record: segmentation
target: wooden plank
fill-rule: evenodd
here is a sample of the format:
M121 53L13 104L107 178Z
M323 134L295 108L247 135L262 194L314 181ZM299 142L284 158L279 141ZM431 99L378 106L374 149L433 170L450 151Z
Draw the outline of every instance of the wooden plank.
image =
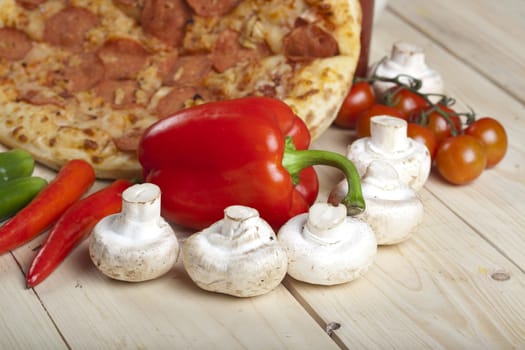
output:
M25 275L11 253L5 253L0 256L0 274L1 278L0 289L0 349L28 349L32 348L47 349L59 349L66 348L64 341L34 291L25 288ZM34 174L49 179L54 175L50 170L40 167ZM5 147L0 144L0 151L6 151Z
M506 126L510 140L510 148L506 159L494 169L487 171L471 185L458 187L443 183L435 173L420 194L424 204L426 214L424 222L418 233L411 240L393 247L380 247L375 263L365 277L348 284L329 288L309 285L288 278L286 285L298 299L318 317L326 322L336 322L342 326L333 333L347 348L522 348L525 344L525 305L523 301L525 258L522 253L525 248L523 237L525 202L524 174L525 148L522 136L525 130L521 103L493 84L489 79L451 55L447 49L433 43L430 37L417 32L387 11L380 19L374 31L372 56L374 60L388 54L392 43L402 39L422 45L427 53L429 63L443 74L448 93L460 100L463 106L469 105L485 114L495 116ZM315 143L315 147L343 152L351 138L349 133L332 127L326 135ZM327 192L339 179L340 175L333 171L319 167L323 179L322 190Z
M341 327L334 331L334 336L342 341L347 348L386 348L407 349L426 348L467 349L479 348L490 349L521 348L525 343L525 302L522 294L525 289L525 275L489 245L424 189L421 194L426 210L425 222L415 236L404 243L390 247L380 247L374 265L364 277L348 284L328 288L304 284L289 278L286 285L297 298L312 308L324 321L340 323ZM511 277L503 282L496 279L505 276Z
M0 349L66 349L67 347L56 328L35 294L33 290L26 289L24 275L10 253L7 253L0 256L0 274L1 278L0 289Z
M201 291L189 278L180 262L172 272L160 279L143 283L127 283L110 280L99 273L90 260L86 241L79 246L52 275L33 290L25 290L23 272L27 270L46 234L46 232L13 252L20 266L16 264L10 253L0 257L2 281L0 285L0 304L4 326L0 331L0 348L19 349L29 348L58 349L64 346L64 340L71 349L122 348L170 348L199 349L219 346L231 349L267 349L271 348L302 349L311 346L324 349L337 349L336 344L282 285L269 294L256 298L242 299ZM38 164L33 174L52 180L57 173ZM107 183L98 181L89 192L93 192ZM188 231L180 230L180 239L188 235Z
M511 148L504 162L471 185L459 188L444 184L434 176L421 194L427 212L423 226L414 239L395 247L381 248L371 271L363 278L347 285L330 288L306 285L287 278L286 284L293 296L282 287L261 298L240 299L204 292L193 285L179 264L171 273L158 280L139 284L122 283L106 279L91 265L84 242L51 277L36 289L36 294L23 288L22 270L26 270L42 237L15 251L20 268L8 254L0 257L2 283L0 287L2 318L0 348L62 348L64 344L73 349L110 348L209 348L218 346L228 348L336 348L336 343L343 347L368 348L522 348L525 343L523 252L523 193L524 127L521 104L493 85L490 80L478 74L479 68L471 68L457 60L443 43L436 45L388 12L378 21L373 54L377 57L388 52L393 41L403 38L421 42L430 54L429 60L443 72L448 90L462 101L485 113L500 117L507 127L511 140ZM344 151L349 134L332 128L316 145L320 148ZM338 181L339 173L321 167L323 196ZM333 330L334 343L319 325L331 323L342 326Z
M91 262L85 240L48 279L35 288L36 293L67 343L73 349L149 348L153 349L172 348L194 349L211 348L218 346L230 349L303 349L311 346L324 349L337 349L336 344L310 316L282 285L272 292L261 297L242 299L203 291L193 284L180 263L168 274L156 280L142 283L128 283L111 280L102 275ZM44 237L40 237L14 251L23 269L27 270L34 253L34 249ZM31 330L18 325L15 329L23 336L29 337ZM10 296L25 292L19 285L17 290L10 290Z
M390 0L389 9L442 46L450 53L473 67L523 103L525 102L525 79L520 78L525 75L525 49L522 41L525 36L525 7L522 0L504 0L500 1L482 0L465 0L461 1L451 0L438 1L412 0Z
M437 174L433 174L427 183L426 188L433 193L454 212L465 220L483 236L525 271L525 242L523 238L525 223L525 169L525 142L523 138L525 134L525 117L523 113L523 105L497 87L489 80L458 60L441 47L434 45L431 38L416 32L389 12L385 12L376 26L372 54L374 62L389 52L391 46L395 41L406 40L422 46L427 54L427 63L443 74L447 94L457 99L457 109L466 112L469 105L478 113L478 117L489 115L499 120L506 128L509 139L509 148L505 159L494 168L487 170L474 182L465 186L453 186L442 181ZM450 44L454 46L452 39Z

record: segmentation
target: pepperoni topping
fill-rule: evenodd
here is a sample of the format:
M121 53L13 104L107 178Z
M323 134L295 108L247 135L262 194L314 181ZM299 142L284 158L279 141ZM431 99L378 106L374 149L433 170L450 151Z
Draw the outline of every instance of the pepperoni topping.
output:
M27 53L31 50L32 46L32 42L30 38L23 32L13 28L0 28L0 58L2 58L13 61L23 59Z
M35 9L41 4L45 2L47 0L17 0L18 3L23 7L29 10L31 10Z
M68 93L75 93L81 91L87 90L95 86L104 76L104 67L100 59L94 53L85 53L81 54L70 56L66 62L63 70L54 72L52 78L53 84L62 85Z
M187 85L200 84L212 68L212 62L208 55L203 54L199 55L183 56L178 58L163 77L163 85Z
M47 105L51 104L60 107L65 107L65 101L60 97L56 95L52 95L42 91L33 90L29 90L21 94L20 100L39 106L42 105Z
M212 53L213 67L219 72L223 72L240 62L250 61L259 59L260 57L264 55L263 50L242 47L239 40L240 35L235 30L227 29L221 33L217 39L214 47Z
M166 78L173 73L174 66L178 58L178 54L177 51L168 51L161 57L157 61L153 61L153 65L157 68L157 74L159 78L169 80Z
M141 16L141 20L142 26L145 32L158 38L167 44L176 47L180 46L183 40L185 31L185 26L190 20L192 15L191 10L186 4L185 0L145 0L143 10Z
M216 0L212 1L208 0L187 0L187 2L197 15L206 17L217 16L221 16L226 14L236 7L241 0Z
M113 139L114 144L119 150L124 151L135 151L138 149L141 137L143 133L143 130L132 130L132 131L120 137Z
M43 38L47 42L53 45L66 48L75 51L80 51L83 45L86 33L92 28L98 24L98 20L96 16L87 9L75 7L68 7L53 15L46 21Z
M138 0L114 0L113 2L117 5L121 5L137 7L139 6Z
M160 118L164 118L169 116L175 112L185 107L185 102L198 96L197 89L193 87L185 86L181 86L179 87L175 87L165 96L158 102L156 109L156 113Z
M117 109L132 108L138 105L136 97L138 86L137 82L132 80L104 80L95 87L95 92L109 103L113 108Z
M296 26L283 40L285 56L291 61L298 62L310 61L316 58L320 58L331 57L337 55L339 51L337 42L330 33L326 32L316 25L308 23Z
M131 39L118 38L120 39L116 39L108 40L98 52L98 55L104 64L105 72L105 78L117 80L126 79L135 79L138 73L146 63L148 57L148 53L141 44Z

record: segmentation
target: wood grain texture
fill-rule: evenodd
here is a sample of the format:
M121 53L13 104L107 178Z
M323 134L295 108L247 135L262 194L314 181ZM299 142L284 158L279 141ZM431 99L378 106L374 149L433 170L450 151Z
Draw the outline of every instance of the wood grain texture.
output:
M102 275L90 260L87 242L83 242L47 280L35 288L35 292L69 346L74 349L100 349L130 348L165 349L169 348L186 349L208 349L224 343L230 349L303 349L311 346L324 349L337 349L336 345L283 286L261 297L243 299L207 292L200 289L191 281L180 263L168 274L156 280L140 283L129 283L112 280ZM30 248L41 243L37 239L14 252L23 269L27 269L34 254ZM24 291L19 285L16 294ZM30 329L18 329L27 334ZM30 317L24 313L20 319Z
M474 0L456 1L390 0L388 8L375 23L371 62L389 54L391 45L399 39L420 44L427 51L427 63L442 73L447 93L457 99L459 109L474 108L479 116L490 115L500 120L507 129L510 145L506 159L470 185L457 187L445 183L433 173L420 195L425 208L425 221L412 239L393 247L380 247L373 266L363 278L341 286L325 287L308 285L289 278L273 292L258 298L242 299L202 291L193 284L179 262L172 272L154 281L136 284L113 281L100 274L90 261L86 241L45 281L32 291L24 288L24 275L44 235L10 253L0 256L0 349L7 349L174 349L334 349L338 348L369 349L387 348L400 349L525 349L525 168L525 156L524 71L525 53L523 47L525 7L522 0ZM312 147L344 153L352 135L345 130L331 128ZM337 170L318 166L322 190L318 200L323 200L342 176ZM51 180L56 173L39 165L35 173ZM98 182L92 191L106 184ZM181 241L190 232L180 233ZM325 331L329 324L331 336Z
M453 97L458 101L454 107L459 111L469 111L468 106L475 110L478 117L491 116L499 120L506 128L509 140L509 148L503 161L495 167L484 172L477 180L466 186L453 186L441 180L437 174L433 174L425 186L430 191L456 214L469 223L484 238L488 240L525 271L525 241L523 237L525 230L525 159L525 143L522 138L525 133L525 115L523 111L523 105L486 78L433 43L432 39L415 31L402 20L386 12L376 28L373 55L378 59L386 54L393 43L401 38L416 43L425 49L428 64L440 72L445 82L446 94Z
M9 253L0 256L0 307L3 326L0 330L0 349L27 349L31 348L56 349L67 347L74 349L183 349L205 349L223 345L231 349L304 349L310 346L325 349L337 349L336 344L283 286L259 298L242 299L206 292L200 289L191 281L180 263L168 274L156 280L143 283L128 283L111 280L100 273L90 260L87 241L83 242L48 278L34 289L25 289L24 274L45 237L45 232L33 240ZM56 172L38 164L34 174L52 180ZM181 228L176 229L182 242L191 232ZM89 194L108 183L99 181L89 190Z
M46 312L33 290L24 289L25 279L23 274L10 253L0 255L0 349L66 349L67 347L58 330L53 323L53 321Z
M522 41L525 36L525 7L522 0L483 1L475 0L465 0L461 1L449 0L434 2L422 0L390 0L389 9L416 29L429 37L438 45L488 78L496 85L505 90L508 94L525 104L525 79L521 78L525 75L525 48Z
M425 30L415 30L412 22L391 9L401 8L402 1L393 0L388 11L377 21L373 37L372 62L388 54L393 43L401 39L416 43L426 49L427 63L443 74L447 93L458 100L456 107L465 111L469 105L478 112L478 117L489 115L501 121L507 129L510 146L504 161L467 186L452 186L442 181L437 173L433 173L421 194L426 214L424 223L414 238L395 247L380 247L375 264L364 278L345 285L328 289L287 279L286 285L299 300L312 309L311 313L326 322L337 320L342 325L333 335L349 348L458 348L489 348L494 349L521 348L525 345L525 305L523 301L525 260L524 218L525 208L525 156L523 104L497 82L498 75L486 75L470 63L458 57L456 41L452 33L444 43L436 40L436 34L429 35L435 28L426 23ZM331 128L325 138L315 143L317 148L329 148L344 153L350 137L346 131ZM339 179L339 173L326 169L318 169L325 181L321 188L328 191ZM448 14L451 19L441 26L450 25L449 32L454 33L454 24L462 18L462 13ZM443 3L417 2L420 7L441 7ZM445 19L439 12L434 17Z
M427 348L461 349L472 348L518 348L525 343L525 302L522 297L525 286L525 275L475 232L460 218L452 216L449 209L424 189L420 194L426 209L426 214L423 224L413 238L399 245L390 247L380 247L373 266L365 276L348 284L329 288L307 285L289 278L286 286L321 318L327 322L337 321L342 327L334 332L348 348L394 348L398 349ZM507 276L511 278L503 281L498 280Z

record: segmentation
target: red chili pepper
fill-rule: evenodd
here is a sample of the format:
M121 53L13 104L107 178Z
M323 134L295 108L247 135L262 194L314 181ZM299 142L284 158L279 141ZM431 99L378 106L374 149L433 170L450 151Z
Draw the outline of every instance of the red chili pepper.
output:
M29 241L41 233L60 217L64 211L76 201L91 187L95 180L95 176L93 168L87 161L77 159L67 162L58 173L54 180L49 183L27 206L21 210L0 228L0 255L19 246Z
M133 184L127 180L120 179L115 181L110 185L100 190L77 202L67 209L51 229L42 246L32 262L28 271L26 281L28 288L34 287L41 282L52 273L55 269L69 254L72 250L88 236L97 222L106 216L120 212L122 208L122 199L121 195L124 190Z
M145 180L157 184L163 192L162 208L164 217L173 222L199 230L222 218L224 208L235 204L253 207L276 229L295 215L306 212L315 199L318 189L317 176L311 166L318 164L335 166L343 171L349 182L349 195L343 200L351 215L364 210L364 202L361 192L359 176L354 166L347 158L333 152L308 150L310 137L304 122L283 102L276 99L261 97L250 97L239 99L208 103L181 111L152 125L143 135L139 148L139 160L143 167ZM300 145L300 149L294 148L294 143ZM308 180L309 184L300 181Z

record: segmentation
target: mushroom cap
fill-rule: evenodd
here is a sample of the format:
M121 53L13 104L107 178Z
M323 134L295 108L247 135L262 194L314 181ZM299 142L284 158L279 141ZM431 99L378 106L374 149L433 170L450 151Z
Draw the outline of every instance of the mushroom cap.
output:
M258 213L255 209L241 206L232 206L225 209L225 218L215 223L209 227L188 237L182 245L182 261L189 276L199 287L205 290L241 297L249 297L261 295L269 292L278 286L286 275L288 260L285 250L279 243L273 230L266 221L260 218Z
M389 200L369 198L365 199L367 207L366 211L362 214L362 218L371 226L375 234L378 245L390 245L399 243L411 237L414 232L416 232L423 220L424 214L423 206L420 201L414 198L414 200L406 200L393 202Z
M423 220L424 210L422 203L414 191L405 183L401 181L395 169L389 163L382 161L373 161L370 164L362 180L362 191L365 198L366 205L366 209L361 217L372 227L379 245L395 244L407 239L415 232Z
M168 223L162 220L159 231L148 239L139 239L123 236L117 228L122 222L121 214L115 214L105 218L95 226L90 239L89 247L90 257L99 270L109 277L119 280L133 282L139 282L153 279L161 276L170 271L176 262L179 252L179 245L176 237ZM137 232L146 230L142 227L137 228Z
M393 44L390 57L382 60L373 65L369 72L373 72L379 76L393 78L399 75L407 75L421 80L422 85L419 92L429 94L442 94L444 90L444 83L440 74L426 64L424 50L422 47L415 44L403 41L400 41ZM373 86L377 96L382 97L387 90L395 85L394 83L381 81L374 81ZM409 79L402 76L400 80L409 84Z
M278 234L278 239L285 248L289 259L288 264L288 274L295 279L312 284L327 285L332 285L350 282L365 273L372 263L377 251L377 246L374 233L368 224L359 218L347 217L336 228L332 227L324 234L318 228L310 230L308 222L310 213L303 213L289 220L280 230Z

